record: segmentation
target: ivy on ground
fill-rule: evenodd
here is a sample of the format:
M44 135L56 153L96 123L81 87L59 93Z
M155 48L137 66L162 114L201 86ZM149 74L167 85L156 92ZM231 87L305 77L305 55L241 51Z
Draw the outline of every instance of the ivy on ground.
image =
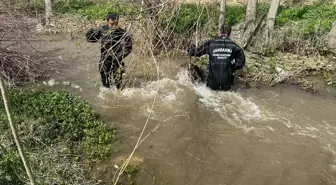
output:
M67 92L53 92L22 89L11 89L9 96L14 118L18 126L26 151L30 153L36 153L40 154L46 150L50 151L50 148L60 148L56 151L62 156L65 156L70 163L75 162L89 163L98 160L104 159L112 150L112 143L116 141L115 130L112 125L103 123L87 102L83 101ZM25 174L23 166L18 154L16 151L16 147L12 138L4 106L2 101L0 101L0 170L0 184L24 184ZM74 179L74 174L67 174L58 182L69 182L68 179ZM47 163L52 161L42 161ZM36 166L40 164L32 164ZM54 169L46 169L51 171Z

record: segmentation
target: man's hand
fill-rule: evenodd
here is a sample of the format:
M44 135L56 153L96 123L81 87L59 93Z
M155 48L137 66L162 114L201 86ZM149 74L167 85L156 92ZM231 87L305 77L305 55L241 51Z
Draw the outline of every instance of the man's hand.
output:
M86 38L88 42L93 42L91 43L97 42L100 37L99 32L98 33L95 29L91 28L86 34Z
M105 25L106 23L107 22L97 21L96 22L96 27L100 28L101 27Z
M191 43L188 45L187 52L190 53L196 49L196 45L192 43Z

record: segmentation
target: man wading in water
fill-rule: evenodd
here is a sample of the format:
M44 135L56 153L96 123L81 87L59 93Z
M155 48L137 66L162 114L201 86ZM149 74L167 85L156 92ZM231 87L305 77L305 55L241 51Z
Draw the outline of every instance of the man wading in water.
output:
M96 42L101 38L101 57L99 63L99 69L101 77L102 85L107 88L110 88L111 84L111 75L115 82L117 89L121 89L122 81L122 76L124 72L125 64L121 61L132 52L132 37L123 29L118 26L119 15L115 13L111 13L106 16L107 24L97 29L90 29L86 34L86 38L88 42Z
M228 25L222 25L219 33L219 37L208 41L196 49L195 46L191 47L188 52L190 56L194 56L199 57L208 54L209 56L209 64L208 68L209 70L209 74L207 80L207 86L213 90L219 90L226 91L230 90L234 83L234 72L242 68L245 64L245 56L243 50L235 43L229 38L231 33L231 27Z

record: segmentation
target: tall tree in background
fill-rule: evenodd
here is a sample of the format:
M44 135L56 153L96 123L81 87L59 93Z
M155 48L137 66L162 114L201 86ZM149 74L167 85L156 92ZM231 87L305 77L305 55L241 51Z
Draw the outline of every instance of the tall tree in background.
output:
M247 3L246 13L244 29L244 36L252 34L250 33L255 27L256 20L257 16L257 10L258 0L248 0Z
M26 3L26 9L29 10L30 6L30 0L27 0Z
M49 26L51 23L51 18L53 15L52 7L52 3L51 0L45 0L45 12L46 26Z
M221 26L225 23L225 19L226 7L226 0L221 0L220 11L219 22L218 26L220 31Z
M272 33L274 29L275 21L278 10L280 4L280 0L272 0L270 8L267 16L266 25L266 31L268 38L270 38Z

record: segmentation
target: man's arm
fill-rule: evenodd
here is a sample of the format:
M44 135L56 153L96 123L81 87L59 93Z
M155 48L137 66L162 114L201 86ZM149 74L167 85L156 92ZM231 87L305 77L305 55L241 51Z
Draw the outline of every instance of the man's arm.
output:
M201 45L197 48L194 46L193 46L189 49L188 53L190 56L201 57L202 55L209 54L209 41L207 41Z
M246 61L245 57L244 52L239 46L236 47L235 56L234 55L235 62L234 69L235 71L240 69L244 67L245 65L245 59Z
M123 35L122 40L121 42L123 46L123 48L122 52L118 54L118 61L120 61L126 57L131 53L133 44L132 41L132 35L126 31L124 33L124 37Z
M99 29L95 29L91 28L86 34L86 38L88 42L93 42L93 43L98 41L100 39L101 35L101 30Z

